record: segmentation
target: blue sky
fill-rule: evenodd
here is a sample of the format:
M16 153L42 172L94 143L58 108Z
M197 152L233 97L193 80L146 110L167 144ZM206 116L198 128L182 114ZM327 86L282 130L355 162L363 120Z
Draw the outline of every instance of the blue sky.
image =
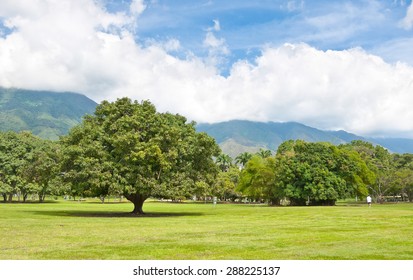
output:
M277 46L286 43L306 43L318 49L325 50L331 49L338 50L360 47L369 52L379 55L388 62L405 61L409 63L413 63L413 56L409 47L400 44L413 36L412 30L402 27L402 20L405 18L410 1L396 1L392 0L378 1L304 1L300 0L292 1L233 1L229 0L219 1L171 1L160 0L146 2L146 8L140 17L136 32L136 39L143 42L149 39L160 40L167 40L173 38L179 40L184 51L190 51L200 56L205 56L207 52L203 43L205 32L214 26L214 21L219 22L220 30L214 30L215 37L223 39L230 52L227 56L227 68L236 60L248 58L253 61L262 48L267 45ZM105 4L109 10L122 11L128 6L129 2L109 0ZM402 49L389 53L388 48L396 46Z
M307 0L274 1L150 0L5 0L0 2L0 86L45 90L79 92L98 102L126 96L138 100L148 99L156 105L158 110L178 113L198 122L216 122L238 119L261 121L296 121L322 129L336 130L340 129L366 136L413 137L413 112L410 107L413 102L413 5L410 0L311 1Z

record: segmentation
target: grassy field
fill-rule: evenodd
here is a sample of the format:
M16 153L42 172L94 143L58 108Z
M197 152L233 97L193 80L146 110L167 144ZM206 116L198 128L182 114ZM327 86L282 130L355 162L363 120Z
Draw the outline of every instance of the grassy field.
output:
M364 205L342 205L331 207L270 207L259 205L204 204L184 203L177 204L153 202L146 202L143 209L149 214L144 217L133 217L126 213L132 210L132 204L126 202L103 204L91 202L58 201L40 204L30 203L24 204L16 203L8 204L0 203L0 259L4 260L31 259L63 260L72 259L132 259L179 260L186 259L205 260L225 259L230 260L247 259L310 260L360 260L364 259L379 260L413 260L413 204L401 204L374 205L370 208Z

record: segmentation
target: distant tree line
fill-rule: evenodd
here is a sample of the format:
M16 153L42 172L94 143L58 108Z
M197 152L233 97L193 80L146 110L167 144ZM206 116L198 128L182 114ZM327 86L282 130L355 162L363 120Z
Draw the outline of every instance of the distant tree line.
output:
M142 214L144 201L150 197L177 201L185 199L207 200L216 197L221 201L244 201L266 202L273 205L333 205L340 199L359 197L360 199L371 193L379 203L392 196L413 202L413 154L393 154L383 148L364 141L357 141L337 146L327 143L308 143L300 140L282 142L274 156L271 151L262 149L255 154L243 152L234 159L222 153L214 139L206 134L196 132L194 123L188 123L185 117L168 113L161 113L148 101L138 102L123 98L111 103L106 101L100 104L93 115L86 116L81 124L73 128L68 135L57 141L42 140L28 132L0 132L0 193L4 202L10 202L14 199L24 202L29 198L44 201L46 196L99 197L103 202L107 196L123 196L134 204L133 214Z
M413 201L413 154L393 154L379 145L375 146L368 142L357 140L350 143L336 146L329 143L310 143L300 140L289 140L280 145L275 155L271 156L270 151L260 150L257 154L245 153L240 154L232 165L236 165L240 168L234 189L238 196L238 200L245 198L251 201L265 201L273 205L287 204L292 205L334 205L338 199L354 198L363 199L370 194L380 203L386 200L397 201ZM220 172L229 172L231 166L227 166Z

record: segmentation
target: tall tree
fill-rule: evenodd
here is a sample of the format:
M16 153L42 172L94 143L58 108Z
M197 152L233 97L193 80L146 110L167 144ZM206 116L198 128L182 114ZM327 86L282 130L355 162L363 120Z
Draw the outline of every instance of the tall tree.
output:
M393 183L396 189L400 189L400 193L403 199L407 197L408 201L413 202L413 154L405 154L401 155L397 154L394 154L393 159L397 170L394 175L395 179L394 183Z
M65 174L64 178L80 193L90 192L103 194L112 192L121 193L135 205L132 213L143 214L142 204L150 195L155 197L185 195L186 188L195 186L196 182L212 180L218 170L212 158L219 155L220 150L214 139L205 134L196 132L194 123L188 123L185 117L168 113L158 113L153 105L148 101L138 102L123 98L113 102L103 101L96 109L94 115L86 116L82 123L70 131L69 135L63 138L64 152L62 170Z
M272 156L272 154L271 150L268 150L267 148L267 150L260 148L260 150L255 154L263 158L266 158Z
M233 164L232 161L233 161L231 157L229 155L222 153L216 158L216 163L223 172L227 171L232 165Z
M396 171L396 166L393 160L393 158L389 151L382 147L378 145L375 146L368 142L357 140L348 144L340 146L346 149L351 149L357 152L363 159L366 163L369 169L375 173L375 182L369 185L369 190L376 198L379 202L383 201L384 196L391 194L394 190L394 175Z
M236 163L241 165L243 169L246 166L247 162L251 159L253 155L251 153L247 152L244 152L240 154L235 158L235 161Z

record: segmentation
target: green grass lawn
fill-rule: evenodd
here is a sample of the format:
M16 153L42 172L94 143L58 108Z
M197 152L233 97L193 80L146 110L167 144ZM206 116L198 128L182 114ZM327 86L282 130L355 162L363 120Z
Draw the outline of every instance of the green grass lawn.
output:
M184 259L205 260L271 259L286 260L359 260L363 259L382 260L413 260L413 204L396 204L374 205L370 208L364 205L342 205L331 207L271 207L260 205L205 204L183 203L177 204L153 202L146 202L143 209L149 214L144 217L134 217L126 213L132 210L132 203L116 203L102 204L95 202L78 202L60 201L40 204L32 203L23 204L17 203L8 204L0 203L0 260L32 259L109 259L113 260L128 259L180 260Z

